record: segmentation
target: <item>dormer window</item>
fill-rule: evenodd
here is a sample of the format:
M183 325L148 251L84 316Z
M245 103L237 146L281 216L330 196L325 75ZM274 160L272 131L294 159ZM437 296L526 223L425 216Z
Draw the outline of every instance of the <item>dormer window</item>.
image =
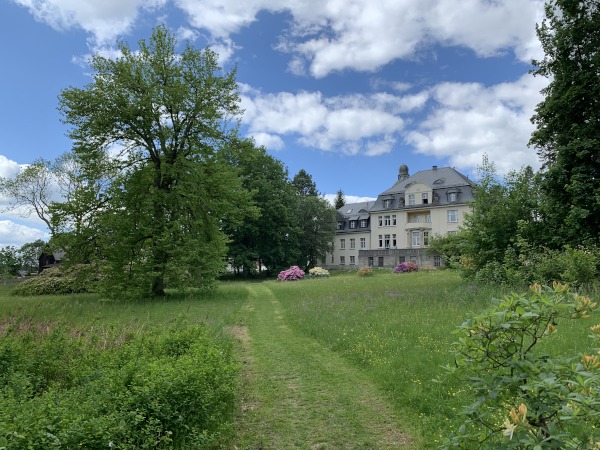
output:
M458 192L456 191L450 191L452 192L448 192L448 202L453 203L451 202L456 202L458 199Z
M428 193L422 193L422 204L428 204L429 202L429 198Z
M356 227L356 225L357 221L355 220L351 220L349 224L350 229L355 229Z
M362 219L360 222L360 227L362 228L366 228L367 226L367 221L366 219Z
M343 229L344 226L344 222L342 221L338 221L337 224L337 229L339 230Z
M384 200L383 201L383 207L386 208L390 208L392 205L392 199L386 199Z
M415 204L415 195L413 194L409 194L408 197L408 205L410 206L414 206Z

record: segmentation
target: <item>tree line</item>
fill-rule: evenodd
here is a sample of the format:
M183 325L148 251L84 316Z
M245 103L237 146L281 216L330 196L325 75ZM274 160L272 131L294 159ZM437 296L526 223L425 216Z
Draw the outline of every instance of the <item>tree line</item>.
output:
M443 255L449 264L459 266L467 275L494 282L523 283L559 280L584 284L596 280L600 270L600 81L598 69L600 65L600 5L599 1L552 0L545 5L545 20L536 27L545 57L533 62L532 74L549 78L550 82L543 91L544 99L537 106L531 120L537 126L528 144L537 151L543 166L537 173L528 166L499 178L492 161L485 159L479 170L478 184L475 188L472 212L466 219L466 225L461 235L434 239L431 250Z
M2 194L15 200L12 206L27 205L47 224L52 236L50 246L66 250L66 265L97 263L101 268L103 284L111 293L163 296L167 287L210 287L223 270L228 257L235 269L250 274L256 267L274 271L294 263L310 268L331 249L335 227L335 211L318 193L310 175L302 169L291 181L284 166L251 140L238 137L238 121L242 113L234 71L225 72L217 65L217 56L211 49L197 50L188 43L181 52L177 52L177 42L164 26L158 26L148 41L139 41L139 51L133 51L124 43L119 43L120 56L113 60L97 54L91 58L92 82L83 88L69 87L59 95L59 108L73 144L71 152L54 162L39 160L25 169L14 179L1 181Z

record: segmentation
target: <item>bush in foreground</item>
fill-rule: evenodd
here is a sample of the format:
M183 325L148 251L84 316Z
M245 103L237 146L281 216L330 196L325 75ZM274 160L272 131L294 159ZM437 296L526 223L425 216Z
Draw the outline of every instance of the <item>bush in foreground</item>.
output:
M216 343L202 327L185 327L181 324L170 329L134 336L117 336L97 335L75 337L66 330L14 332L9 331L0 342L0 446L13 449L72 448L118 448L123 449L146 448L208 448L227 429L234 403L237 374L237 367L228 348Z
M419 268L417 264L413 262L402 262L398 264L397 264L394 269L394 273L401 273L414 272L419 270Z
M567 285L554 283L552 288L533 285L529 294L509 294L487 311L465 322L458 329L459 340L454 344L455 364L447 367L448 373L469 386L476 400L464 410L464 422L456 434L450 436L444 448L511 449L582 449L600 448L600 414L597 407L600 402L600 361L596 352L572 358L544 355L538 349L539 341L556 332L560 320L586 318L596 305L589 298L570 292ZM595 339L600 339L600 324L591 328Z
M368 266L366 266L359 268L357 271L357 275L360 277L365 277L372 276L374 273L372 268Z
M280 272L277 278L278 281L294 281L303 279L305 275L305 272L297 266L292 266L291 268Z

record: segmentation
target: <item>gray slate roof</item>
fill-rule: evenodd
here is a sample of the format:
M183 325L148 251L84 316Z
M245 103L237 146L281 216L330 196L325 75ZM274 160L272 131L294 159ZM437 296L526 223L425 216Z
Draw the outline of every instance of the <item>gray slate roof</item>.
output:
M453 168L449 167L443 167L435 169L423 170L418 172L404 180L398 181L391 187L380 195L390 194L403 193L409 185L416 183L421 183L430 186L434 189L455 187L460 186L474 186L473 182Z

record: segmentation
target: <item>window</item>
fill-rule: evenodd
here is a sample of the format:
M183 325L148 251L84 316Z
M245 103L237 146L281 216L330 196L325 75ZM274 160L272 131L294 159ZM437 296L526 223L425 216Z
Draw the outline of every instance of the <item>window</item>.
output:
M413 194L409 194L408 199L408 205L410 206L414 206L415 204L415 195Z
M420 215L416 215L412 216L412 218L411 223L420 223L421 219L420 221Z
M412 245L413 247L417 247L421 246L421 232L419 231L412 231L411 233Z
M368 265L369 267L373 267L374 263L374 257L368 257Z
M457 231L448 231L448 236L456 235L457 233Z
M383 225L383 216L378 216L378 223L380 227Z
M451 202L456 202L458 197L457 192L449 192L448 195L448 201Z
M426 216L425 214L425 222L427 223L431 223L431 214L427 214Z
M366 248L366 239L364 238L360 238L360 248L362 249Z
M397 220L396 215L392 215L391 218L392 216L392 225L395 226L396 226L397 222Z
M367 221L366 219L362 219L360 222L360 227L362 228L366 228L367 226Z
M355 256L350 256L350 265L355 265Z
M396 248L397 244L396 234L392 234L392 247L395 248Z
M456 223L459 221L458 218L458 210L448 210L448 222L451 223Z
M415 256L410 256L410 262L412 262L416 264L417 262L417 257Z
M424 246L428 246L429 244L429 231L423 231L423 244Z
M391 216L384 216L384 225L386 226L390 226L391 224Z
M386 208L390 208L392 204L392 200L390 199L387 199L383 200L383 207Z
M331 263L334 264L334 255L332 255L331 258Z
M385 244L385 248L390 248L390 235L388 234L386 235L385 236L384 242Z
M435 255L434 258L434 267L441 267L441 257L439 255Z
M340 256L340 265L345 265L345 256Z
M379 248L382 248L383 246L383 237L384 236L380 235L378 237L379 244Z
M350 229L355 229L356 227L356 220L352 220L351 222L350 220Z
M344 222L342 221L338 221L337 224L337 229L339 230L343 229Z
M340 249L343 250L345 249L345 239L340 239Z
M351 239L350 240L350 249L355 249L355 239L353 238Z
M428 193L422 193L422 203L424 204L428 204L429 202L429 200Z
M378 257L378 267L383 267L384 265L384 257Z

